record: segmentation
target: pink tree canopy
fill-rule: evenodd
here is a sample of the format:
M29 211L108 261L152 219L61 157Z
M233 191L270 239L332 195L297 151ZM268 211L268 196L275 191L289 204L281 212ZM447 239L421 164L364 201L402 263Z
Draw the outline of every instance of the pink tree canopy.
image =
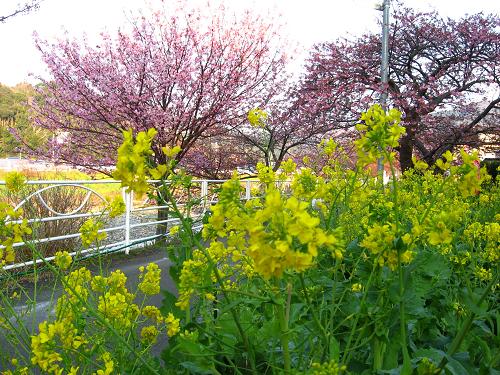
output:
M421 13L405 8L399 8L392 14L390 32L389 82L388 87L382 87L380 81L381 43L379 34L367 34L353 41L342 40L316 45L308 60L307 71L298 94L298 102L307 116L331 122L333 127L344 128L344 120L355 117L369 105L376 102L382 90L387 89L389 93L389 104L403 111L403 124L407 130L399 149L401 167L405 170L412 167L412 157L415 153L428 162L433 164L446 150L451 150L458 145L477 144L479 134L487 134L498 143L498 111L500 100L500 18L496 15L479 14L467 16L459 20L443 19L435 12Z
M118 30L114 35L102 33L99 45L92 45L86 40L81 41L65 39L52 43L37 39L37 45L51 74L51 79L45 81L42 90L45 98L34 107L35 120L37 124L64 136L56 138L48 157L56 156L63 161L95 169L114 163L116 150L122 139L121 131L127 129L138 131L154 128L158 131L154 146L154 163L164 162L161 147L165 145L179 145L183 150L178 156L179 160L189 153L200 138L222 134L245 122L248 109L264 105L281 90L286 57L272 21L248 12L240 17L228 16L222 7L215 9L189 9L182 0L174 13L164 9L136 17L127 28Z

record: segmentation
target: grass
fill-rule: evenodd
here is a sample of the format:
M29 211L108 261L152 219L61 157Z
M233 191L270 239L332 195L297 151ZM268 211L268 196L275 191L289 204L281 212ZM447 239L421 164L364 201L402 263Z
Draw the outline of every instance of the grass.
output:
M98 173L91 175L76 169L69 170L50 170L44 171L22 170L18 172L22 173L29 181L44 180L68 180L72 181L91 180L103 180L110 179L110 177L102 173ZM121 189L119 184L93 184L88 186L108 200L110 200L121 193ZM9 172L4 171L0 171L0 181L3 181ZM2 193L3 187L0 187L0 201L2 201Z

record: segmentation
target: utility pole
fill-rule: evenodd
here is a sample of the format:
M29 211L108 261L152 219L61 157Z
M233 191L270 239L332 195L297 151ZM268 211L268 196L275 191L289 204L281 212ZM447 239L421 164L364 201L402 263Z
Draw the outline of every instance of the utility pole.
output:
M381 79L382 91L380 97L380 103L383 109L387 111L388 86L388 75L389 43L389 16L390 0L383 0L383 4L378 9L383 12L382 32L381 69ZM379 175L383 176L383 161L380 157L377 163L377 168Z

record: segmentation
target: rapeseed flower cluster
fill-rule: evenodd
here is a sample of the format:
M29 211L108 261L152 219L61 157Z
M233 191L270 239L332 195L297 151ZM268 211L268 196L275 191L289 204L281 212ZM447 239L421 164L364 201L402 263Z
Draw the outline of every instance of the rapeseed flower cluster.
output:
M247 117L248 120L252 127L264 127L268 118L268 114L263 110L258 108L254 108L249 111Z
M320 226L320 219L312 215L308 210L309 204L299 200L293 196L286 199L278 190L271 189L266 192L265 199L261 207L249 216L246 228L249 236L247 253L253 260L255 271L267 279L273 277L281 278L286 269L301 272L313 266L314 260L318 255L319 247L332 247L340 241L331 233L324 231ZM335 254L340 260L342 257L342 251Z
M126 331L134 324L139 315L140 311L139 307L135 304L128 301L127 296L118 292L111 292L109 291L104 294L99 296L98 310L113 327L119 331Z
M12 172L7 173L5 177L5 182L7 190L12 193L16 194L22 191L26 185L26 177L22 174L16 171L12 171Z
M257 176L260 182L267 185L268 186L276 183L277 178L276 174L272 168L262 163L257 163L256 168L257 172Z
M234 241L228 240L228 246L219 241L212 241L204 253L197 249L193 251L192 258L183 262L182 268L179 281L179 294L176 305L183 310L188 310L191 298L195 296L199 297L209 302L213 301L214 297L211 293L205 293L204 291L212 288L216 280L212 266L217 267L218 271L220 277L227 281L231 278L237 278L242 275L246 276L251 275L251 269L247 270L246 266L247 262L235 256L234 253L240 253L240 249L236 250ZM229 286L224 283L223 287ZM230 234L229 238L232 238Z
M141 340L144 344L149 345L156 343L159 332L155 325L149 325L151 326L146 326L141 329Z
M173 147L166 146L162 147L162 151L166 160L165 164L159 164L154 167L152 158L154 154L151 147L153 139L157 133L156 129L150 128L147 132L141 131L134 137L132 130L124 131L123 134L124 140L118 151L118 156L116 168L113 174L114 179L121 180L121 186L126 187L128 192L133 191L140 196L149 191L150 187L148 183L148 179L161 179L167 177L174 168L176 164L176 156L181 152L181 148L177 145Z
M470 154L466 153L463 149L460 151L462 162L459 166L454 167L452 172L457 178L457 187L463 198L476 195L480 192L482 183L489 177L485 168L479 169L479 159L477 151Z
M347 370L347 366L338 364L336 361L333 360L328 362L322 363L313 363L311 366L311 370L306 374L317 375L339 375L345 373Z
M447 150L444 154L443 152L442 158L437 160L435 164L437 167L443 171L446 171L450 169L452 165L452 163L455 159L454 155L450 152L452 151Z
M169 313L165 318L164 320L166 324L167 328L167 334L170 338L176 335L180 332L180 320L177 318L171 313Z
M486 223L483 227L482 236L484 243L483 251L481 252L481 256L486 262L490 262L492 264L496 264L500 259L500 222L495 222L493 223Z
M351 291L355 292L359 292L363 290L362 284L358 283L354 283L351 287Z
M189 259L183 262L181 274L180 274L178 286L179 290L179 295L177 299L176 306L183 310L189 310L190 300L196 291L202 287L202 283L206 268L206 260L202 253L197 250L193 251L192 259Z
M143 307L142 312L141 310L142 315L155 322L161 322L163 318L163 317L160 310L155 306L148 305L148 306Z
M80 355L94 357L101 367L93 374L116 374L116 363L111 352L103 351L102 342L106 342L110 327L122 335L127 335L144 323L149 322L149 325L142 326L138 336L142 345L149 346L155 343L159 335L166 334L173 338L180 330L180 321L171 313L164 316L156 306L146 305L142 309L134 302L138 294L130 292L126 285L128 277L120 270L113 271L107 276L99 275L93 276L87 268L81 267L63 277L64 293L57 301L56 312L56 320L52 322L46 321L40 324L38 333L32 337L31 347L33 364L45 372L57 374L78 372L78 367L72 366L79 364ZM159 268L150 264L143 276L141 291L146 294L151 295L159 293ZM96 320L89 312L90 306L101 318ZM65 254L61 253L58 257L66 265Z
M6 203L0 202L0 244L4 248L0 247L0 266L4 265L7 262L13 262L15 259L14 244L23 241L23 237L31 234L32 232L31 228L29 227L26 219L23 219L21 223L15 222L23 215L23 210L19 209L15 211L11 206Z
M67 294L63 296L68 298L69 302L76 304L79 304L86 301L89 295L89 288L92 277L91 273L86 267L82 267L73 271L64 277L64 290Z
M126 286L127 279L124 273L120 270L115 270L107 278L99 275L92 277L90 283L92 291L99 293L97 299L98 300L97 309L102 315L113 327L119 331L125 331L134 325L140 313L139 307L133 302L135 295L129 292Z
M64 319L53 323L43 322L39 324L39 334L31 337L31 349L32 353L31 362L45 372L55 374L62 374L64 367L60 367L63 360L63 355L59 352L64 351L78 351L82 345L88 341L78 331L70 320Z
M125 213L126 209L126 206L124 201L122 197L120 196L116 196L110 203L108 209L108 215L111 219L112 218L118 217Z
M93 373L93 375L111 375L115 372L114 371L115 364L112 358L111 353L107 352L105 352L101 355L100 359L103 364L104 369L100 369L96 371L98 372Z
M493 276L493 272L500 259L500 223L495 222L482 224L478 222L473 222L466 227L463 232L464 237L469 247L468 256L466 264L473 260L472 265L474 274L478 280L485 282L491 280ZM457 262L459 258L455 256L454 258Z
M157 133L156 129L150 129L146 132L139 132L134 140L133 130L123 131L124 140L118 151L118 155L116 169L113 174L114 178L122 181L122 186L126 186L129 192L133 190L140 196L149 190L149 186L147 182L148 176L147 172L150 158L153 154L151 147L152 140Z
M100 221L96 221L95 222L93 218L89 218L84 222L80 228L80 235L83 247L88 247L94 243L98 244L101 241L105 239L107 235L106 232L100 232L104 224Z
M405 128L399 125L401 118L401 112L393 108L388 113L379 105L372 105L366 112L361 115L361 119L362 123L356 125L356 129L361 133L361 138L353 142L356 146L359 166L364 166L376 162L380 157L385 162L392 162L395 157L394 152L385 152L387 148L396 148L399 144L399 138L406 133Z
M275 176L270 168L260 165L258 179L267 186L263 200L256 199L240 204L239 197L241 186L235 178L223 184L219 205L215 206L206 226L203 230L204 238L226 237L232 254L232 260L236 262L244 259L244 263L250 264L255 272L267 279L274 277L280 278L286 270L302 272L312 266L320 248L329 248L334 258L341 260L343 256L340 238L333 233L322 229L320 220L306 201L299 200L295 195L306 195L313 191L316 185L315 181L308 178L313 175L308 171L301 174L292 183L293 196L287 197L274 186ZM185 265L192 268L192 262ZM187 304L184 299L181 304Z
M296 163L291 159L287 159L286 161L282 162L280 166L280 170L279 179L282 180L286 178L295 172L297 167Z
M169 147L169 146L162 147L162 151L166 159L166 164L159 164L154 168L149 168L148 172L152 179L160 180L161 179L166 178L169 174L174 168L176 164L176 160L175 158L181 151L180 146Z
M72 258L70 254L66 251L58 251L57 253L56 251L54 262L58 268L62 269L60 270L65 270L69 268L72 262Z
M452 233L450 229L448 229L444 221L436 221L428 234L428 240L429 244L434 245L446 245L451 243L453 238L452 237Z
M146 270L142 265L139 269L140 273L139 278L141 281L138 286L139 290L141 290L144 294L149 295L154 295L159 293L160 291L161 270L156 263L150 263L146 266Z
M299 197L305 201L309 201L320 193L320 185L324 182L322 178L316 175L311 168L303 168L295 174L291 184L291 188L293 196Z
M364 248L368 249L371 254L375 256L380 266L387 265L391 270L395 270L398 266L398 250L396 247L396 236L397 238L396 227L394 224L375 224L367 229L368 234L363 239L360 244ZM402 264L411 262L415 253L410 250L400 251L399 259Z
M174 236L179 233L180 228L177 224L176 226L172 226L169 230L169 232L170 236Z

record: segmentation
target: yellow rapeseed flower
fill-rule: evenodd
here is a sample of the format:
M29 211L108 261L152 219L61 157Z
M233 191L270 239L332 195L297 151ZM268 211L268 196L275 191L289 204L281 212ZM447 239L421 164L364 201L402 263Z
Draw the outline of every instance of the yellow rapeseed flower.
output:
M141 336L141 340L144 344L149 345L156 343L159 332L158 330L155 326L151 325L149 326L143 327L140 334Z
M83 247L87 247L94 243L98 243L107 237L106 232L98 232L103 227L103 223L99 221L93 221L95 220L92 218L87 219L80 228L80 235Z
M5 177L5 181L7 190L13 193L17 193L21 191L25 186L26 181L26 177L22 174L16 171L12 171L12 172L7 173Z
M179 231L180 227L178 226L174 226L170 228L169 233L172 236L176 235Z
M356 283L351 286L351 291L356 292L360 292L362 289L363 288L361 284L360 283Z
M56 266L62 270L66 270L70 266L72 262L72 258L70 254L66 251L57 251L55 255L54 264L55 262Z
M109 206L109 214L108 214L110 218L114 218L120 216L125 213L126 209L126 205L121 196L116 196L112 201Z
M140 273L139 277L141 281L138 286L139 290L141 290L144 294L149 295L154 295L160 293L160 288L161 270L156 263L149 263L146 268L146 272L144 274L144 267L140 267Z
M175 317L172 313L169 313L165 319L165 322L167 326L167 334L170 338L174 336L180 332L180 320L176 318Z

